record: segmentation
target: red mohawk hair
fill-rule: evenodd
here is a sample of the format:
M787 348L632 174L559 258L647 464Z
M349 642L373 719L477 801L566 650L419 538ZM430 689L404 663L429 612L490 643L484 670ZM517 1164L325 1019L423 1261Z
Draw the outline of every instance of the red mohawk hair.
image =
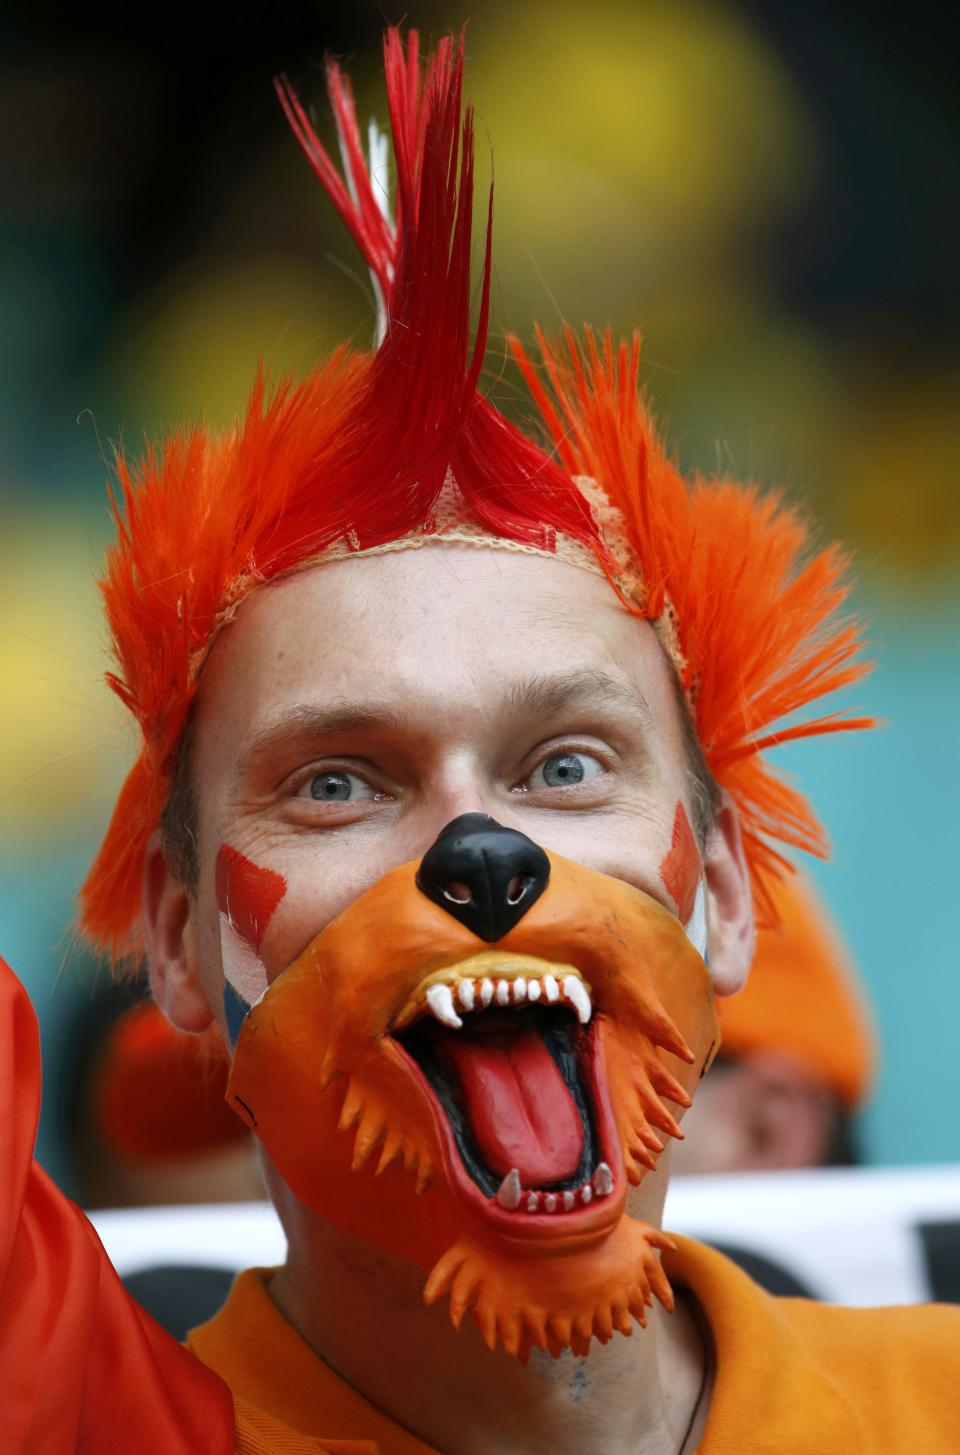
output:
M454 482L465 516L488 537L548 552L570 542L616 585L630 611L668 624L709 765L740 806L754 869L776 868L781 862L769 838L821 851L822 835L806 803L762 765L761 749L787 736L861 725L849 720L821 719L776 738L772 723L859 675L856 629L828 624L844 597L842 556L831 550L799 565L807 534L794 512L748 487L684 482L658 443L637 387L638 346L614 348L610 339L543 347L548 381L543 383L519 345L515 350L555 445L550 454L517 430L478 392L488 330L492 201L487 213L481 283L472 327L473 114L462 107L463 41L447 38L421 63L415 31L405 44L394 28L385 40L385 66L394 159L396 215L385 204L385 148L373 129L367 162L348 79L330 62L326 76L344 170L339 174L286 79L276 84L292 128L371 270L379 307L378 347L371 354L341 347L299 384L285 379L271 393L258 375L245 416L225 435L200 427L174 433L135 462L118 453L113 507L118 531L101 585L117 670L106 679L141 725L140 753L123 786L102 848L80 893L80 926L114 961L139 952L140 879L145 849L160 823L204 656L247 593L334 550L355 551L440 533L444 488ZM625 591L622 582L639 569L641 590Z
M244 419L222 436L203 427L173 433L137 461L116 457L117 490L110 492L118 532L101 587L117 670L106 678L142 728L140 754L121 791L105 840L80 894L80 928L115 961L138 952L142 863L146 844L160 822L202 660L214 637L248 592L310 561L333 543L366 550L418 530L427 532L444 482L451 471L471 517L493 536L549 550L556 534L597 545L590 511L568 475L499 414L476 390L487 337L490 266L490 210L474 341L471 348L473 122L462 108L463 42L444 39L422 65L414 32L405 49L398 31L390 30L384 48L396 177L396 222L392 223L377 198L385 185L366 166L349 82L334 62L327 66L327 83L347 173L342 181L286 80L277 86L294 130L366 259L376 282L382 309L379 347L372 354L340 348L301 383L283 381L271 394L258 376Z

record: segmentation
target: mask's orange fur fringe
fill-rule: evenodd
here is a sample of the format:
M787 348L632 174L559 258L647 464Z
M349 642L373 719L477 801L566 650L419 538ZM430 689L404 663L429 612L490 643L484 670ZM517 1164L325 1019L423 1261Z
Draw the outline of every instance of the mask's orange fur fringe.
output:
M550 1259L551 1278L544 1281L542 1259L507 1256L500 1250L466 1236L444 1254L429 1274L423 1297L428 1307L447 1294L451 1321L457 1330L469 1311L491 1352L501 1343L507 1353L526 1363L533 1348L544 1349L556 1358L569 1348L577 1356L587 1355L592 1338L606 1344L615 1332L630 1336L635 1322L644 1327L655 1297L669 1311L674 1307L673 1294L658 1257L658 1250L672 1250L675 1246L667 1235L652 1226L626 1217L589 1262L591 1281L584 1280L587 1265L582 1257ZM562 1304L563 1313L553 1311L543 1302L544 1282L550 1285L552 1302Z
M637 1185L646 1171L653 1170L666 1143L655 1129L672 1138L682 1139L683 1131L666 1104L667 1099L684 1109L692 1105L689 1094L662 1065L652 1052L645 1064L638 1060L624 1061L624 1073L620 1081L615 1113L622 1140L627 1177L633 1185Z
M396 1110L379 1092L357 1076L352 1076L349 1081L338 1124L338 1132L345 1133L355 1129L351 1170L357 1172L366 1166L378 1149L380 1154L376 1168L376 1175L380 1175L397 1159L414 1178L417 1196L425 1191L434 1179L434 1165L424 1137L411 1123L406 1131L397 1126Z

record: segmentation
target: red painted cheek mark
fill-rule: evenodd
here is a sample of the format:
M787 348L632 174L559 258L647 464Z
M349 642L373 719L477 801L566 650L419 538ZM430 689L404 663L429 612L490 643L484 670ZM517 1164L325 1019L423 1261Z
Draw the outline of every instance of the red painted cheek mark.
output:
M239 935L258 952L272 917L286 892L287 885L283 875L257 865L229 846L223 844L218 854L216 866L216 893L219 907Z
M686 926L692 913L701 867L700 858L695 838L682 802L677 802L673 825L671 845L660 865L659 871L662 882L668 893L677 905L680 922Z

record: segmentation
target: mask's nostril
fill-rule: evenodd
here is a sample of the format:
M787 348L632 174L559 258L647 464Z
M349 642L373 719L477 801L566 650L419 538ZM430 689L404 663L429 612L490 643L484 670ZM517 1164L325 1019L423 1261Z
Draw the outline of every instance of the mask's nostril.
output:
M519 903L528 888L528 880L525 876L515 875L510 881L507 887L506 898L509 905L513 906Z
M443 889L444 898L453 903L464 905L470 903L472 896L470 888L466 885L457 881L450 881Z

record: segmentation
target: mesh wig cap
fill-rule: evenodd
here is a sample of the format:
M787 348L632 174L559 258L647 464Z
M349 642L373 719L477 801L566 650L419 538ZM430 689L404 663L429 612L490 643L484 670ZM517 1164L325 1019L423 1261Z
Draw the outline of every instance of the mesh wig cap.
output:
M538 334L536 359L511 340L548 445L529 439L483 398L480 382L488 331L492 198L487 208L478 303L471 323L473 122L462 106L463 42L447 38L422 62L416 32L388 31L384 42L396 211L386 198L387 141L372 127L366 156L348 78L331 62L326 77L343 165L338 172L287 81L277 87L294 132L370 269L380 308L379 343L372 353L341 347L299 383L287 379L270 389L258 375L244 416L225 434L197 428L174 432L135 461L119 453L111 499L118 529L101 585L116 668L106 680L140 724L140 754L123 784L105 840L80 894L80 927L114 961L139 952L140 878L146 846L161 818L205 653L248 593L300 568L350 553L449 538L559 555L607 575L627 610L656 624L680 674L709 767L739 808L756 889L785 865L776 843L825 852L824 836L806 801L763 762L763 750L789 738L866 725L864 720L824 715L777 732L776 722L863 675L858 626L837 616L847 594L845 557L837 547L811 552L807 524L782 498L736 482L684 478L658 437L638 382L639 342L568 331L556 342Z

